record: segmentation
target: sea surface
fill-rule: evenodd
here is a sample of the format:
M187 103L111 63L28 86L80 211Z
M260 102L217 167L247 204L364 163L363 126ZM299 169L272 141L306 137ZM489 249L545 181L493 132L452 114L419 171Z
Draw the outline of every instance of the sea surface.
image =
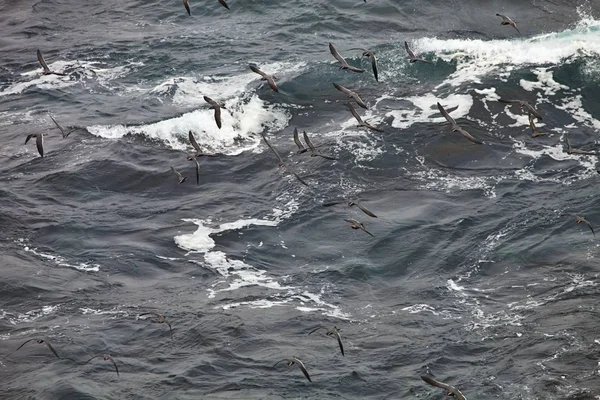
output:
M600 152L600 2L571 0L367 0L228 0L230 12L214 0L190 0L191 17L179 1L144 1L0 0L0 399L443 399L444 393L420 380L426 374L459 387L468 399L600 399L600 242L585 224L576 224L575 215L585 216L600 234L599 157L566 153L567 134L574 148ZM334 82L359 92L370 109L356 108L364 120L385 130L381 133L358 128ZM526 112L499 102L499 98L528 100L544 116L536 125L544 135L532 139ZM306 131L322 153L336 157L335 161L296 152L292 131ZM436 108L440 101L457 121L484 145L473 144L452 129ZM261 132L310 186L305 187L283 168L262 139ZM197 184L188 131L212 157L199 158L201 181ZM379 217L374 219L345 204L325 208L322 203L340 197L357 200ZM340 70L327 45L332 42L351 65L365 67L364 74ZM277 78L278 94L247 67L252 62ZM379 83L374 79L368 59L360 55L359 46L375 51L379 62ZM311 329L338 326L346 355L342 356L334 339ZM219 130L204 94L226 105ZM312 383L295 367L276 361L295 356L304 361ZM43 75L35 55L40 48L50 68L68 76ZM38 155L34 139L24 146L27 134L44 134L45 158ZM403 42L433 64L409 63ZM35 338L47 338L61 358L34 341L15 351L22 342ZM501 24L496 12L512 16L522 34ZM174 330L143 315L148 310L164 314ZM375 237L349 227L348 218L360 220ZM73 132L64 139L48 115ZM118 377L110 361L90 356L110 354L119 367ZM180 186L171 166L189 178Z

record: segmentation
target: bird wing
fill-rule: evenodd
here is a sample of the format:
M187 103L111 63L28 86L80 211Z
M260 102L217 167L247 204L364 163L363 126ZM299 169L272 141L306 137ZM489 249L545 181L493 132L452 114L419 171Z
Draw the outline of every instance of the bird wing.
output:
M158 318L160 318L162 315L156 312L148 311L150 312L147 312L139 314L139 317L148 315L152 315ZM182 175L171 166L171 169L179 176L181 176Z
M511 24L519 34L521 34L520 30L519 30L514 22Z
M227 4L224 0L218 0L221 5L227 9L230 10L229 6Z
M36 134L29 134L26 138L25 144L29 143L28 142L31 138L36 136Z
M454 388L453 387L442 382L440 382L427 376L421 376L422 380L431 385L437 387L441 388L448 391L448 392L452 392Z
M217 125L220 130L222 125L221 116L221 108L217 103L214 108L214 117Z
M270 143L266 138L264 134L262 132L261 135L267 145L274 153L277 157L279 159L280 163L285 164L284 160L282 158L278 152L276 150Z
M36 143L37 149L41 157L43 157L44 153L43 144L43 133L42 135L41 133L36 135Z
M365 123L364 122L360 116L356 111L354 107L353 107L351 103L348 103L348 107L351 113L354 117L361 125Z
M369 129L379 132L383 132L385 131L381 129L373 126L365 122L361 125Z
M26 341L19 346L13 353L18 351L20 349L26 344L32 341L36 340L38 339L30 339Z
M512 100L502 99L498 99L499 102L506 104L521 104L521 100Z
M590 222L586 220L585 221L586 223L592 232L595 238L595 233L593 228Z
M43 339L43 341L56 357L60 359L60 357L57 352L52 345L47 339Z
M322 206L327 207L336 205L344 203L346 201L343 199L339 200L336 200L325 202L322 203ZM318 329L320 328L317 328L314 330Z
M472 142L478 144L482 144L484 143L476 139L464 129L460 127L459 128L458 125L456 130L460 132L463 136Z
M65 136L65 131L63 127L54 119L52 115L49 115L50 117L57 127L61 132L63 136L64 138Z
M565 135L567 147L567 153L571 153L572 149L569 137L569 134L567 134Z
M183 0L183 3L186 10L189 16L191 16L191 10L189 4L189 0Z
M44 70L44 72L51 72L51 71L46 63L44 58L40 50L38 48L37 53L37 58L39 62Z
M105 358L107 358L111 361L115 368L117 375L120 376L119 373L119 371L117 365L115 361L110 355L106 355Z
M336 83L333 83L333 85L336 89L349 96L353 96L351 95L355 92L353 92L350 90Z
M310 335L315 332L323 328L322 326L319 326L315 328L308 333L308 335ZM332 205L334 204L329 204ZM335 204L337 204L336 202ZM324 203L323 205L325 205Z
M344 354L344 350L341 337L338 331L336 329L335 331L335 335L339 345L342 355L345 356Z
M189 140L194 149L199 153L201 153L202 152L200 147L197 142L194 136L192 131L190 129L189 134Z
M502 14L496 13L496 17L497 16L501 17L504 21L511 21L509 20L511 19L506 16Z
M249 64L250 69L254 72L260 75L266 79L267 78L267 74L261 70L254 64Z
M527 102L523 102L522 104L526 107L529 113L536 117L536 118L541 120L542 119L541 115L537 112L533 106Z
M378 80L378 67L377 60L374 54L375 53L369 52L369 55L371 59L371 63L373 71L374 76L376 80L377 82Z
M303 362L296 358L293 359L294 363L296 363L301 370L305 377L311 382L313 382L312 381L304 364L303 363Z
M283 164L283 165L288 171L289 172L297 178L300 182L306 186L309 186L309 184L301 178L295 170L291 167L284 163Z
M536 132L536 128L532 114L529 114L529 124L533 134L537 133Z
M359 106L363 108L368 109L368 108L366 104L360 97L358 93L352 91L348 91L352 94L349 95L356 101Z
M261 133L261 135L267 145L275 154L278 158L281 164L303 184L307 186L309 186L296 172L293 168L287 165L279 154L273 146L268 141L263 133Z
M361 224L360 229L367 233L368 234L372 237L376 237L366 229L363 224Z
M362 212L371 217L376 218L378 217L373 213L364 207L360 204L356 202L351 203L354 204L362 211Z
M200 175L200 169L199 164L196 157L193 158L193 159L196 165L196 178L197 184L199 187Z
M211 98L205 95L204 97L203 95L204 100L208 103L213 107L219 107L219 105Z
M448 122L452 125L453 129L458 126L455 121L442 106L438 101L437 106L440 112Z
M344 59L333 45L332 43L329 43L329 48L331 53L342 65L343 66L348 66L348 65L345 59Z
M413 60L423 62L423 63L434 64L430 61L425 59L420 58L416 58Z
M173 166L171 166L171 169L176 176L180 179L182 178L181 172L180 174L179 172L175 170ZM150 313L144 313L139 315L142 316Z
M306 150L306 149L300 140L297 128L294 129L293 139L295 143L300 151Z
M278 87L273 78L274 77L265 74L265 78L266 78L268 83L270 87L273 91L278 92Z
M317 151L315 147L311 141L310 140L306 132L304 130L303 132L303 136L305 141L309 147L312 153L315 154L317 153Z
M405 41L404 44L405 44L405 48L407 52L411 59L414 59L415 57L414 53L412 51L409 47L407 41Z

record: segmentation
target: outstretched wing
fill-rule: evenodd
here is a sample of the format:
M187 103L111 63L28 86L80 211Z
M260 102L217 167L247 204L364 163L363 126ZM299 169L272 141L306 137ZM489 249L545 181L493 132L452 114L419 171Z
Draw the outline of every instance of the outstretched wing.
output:
M44 72L48 73L51 72L51 71L46 63L44 58L40 50L38 48L37 53L37 57L39 62L44 70Z
M409 47L407 41L403 42L405 43L405 48L410 58L413 59L415 58L415 56L411 49Z

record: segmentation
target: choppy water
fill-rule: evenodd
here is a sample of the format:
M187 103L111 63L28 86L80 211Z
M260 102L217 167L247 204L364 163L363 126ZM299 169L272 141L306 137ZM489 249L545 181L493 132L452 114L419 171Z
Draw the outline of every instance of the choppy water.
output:
M586 226L575 224L575 213L600 226L597 156L567 155L564 143L566 133L575 147L597 149L600 124L600 19L597 2L547 1L390 1L229 0L230 12L214 1L191 1L192 17L188 17L180 1L81 2L0 2L0 133L2 140L0 171L0 358L31 337L47 337L62 356L84 361L97 353L110 353L119 365L120 377L101 359L82 366L54 358L45 346L31 343L0 362L0 399L195 399L199 398L440 399L444 394L419 380L424 372L459 386L469 399L600 399L598 307L598 243ZM333 81L358 91L371 108L358 113L386 131L382 134L358 129ZM528 99L544 116L538 127L546 136L531 138L526 114L498 102L499 97ZM293 127L304 130L337 162L295 154ZM192 129L204 149L224 155L200 160L201 184L197 187L186 135ZM477 147L453 132L435 107L438 101L451 110L455 119L486 145ZM311 186L305 188L282 168L260 138L262 132ZM321 207L323 201L340 196L355 196L380 218L369 218L354 207ZM339 354L334 340L306 334L317 325L338 326L345 341L346 358ZM340 70L327 49L332 41L351 64L366 67L364 75ZM250 61L278 77L280 92L275 93L247 68ZM380 83L374 81L369 64L352 46L374 49L380 63ZM298 369L272 364L289 355L303 359L314 381L308 383ZM225 103L222 130L217 128L203 94ZM173 341L167 327L138 317L148 309L164 313L173 325ZM26 134L45 132L46 158L39 158L34 144L23 145ZM66 77L42 75L34 53L40 48L51 69L71 73ZM408 64L403 41L434 64ZM47 113L66 126L84 127L63 140ZM524 35L499 24L496 11L514 17ZM359 218L376 237L349 229L343 218ZM179 186L170 164L190 177Z

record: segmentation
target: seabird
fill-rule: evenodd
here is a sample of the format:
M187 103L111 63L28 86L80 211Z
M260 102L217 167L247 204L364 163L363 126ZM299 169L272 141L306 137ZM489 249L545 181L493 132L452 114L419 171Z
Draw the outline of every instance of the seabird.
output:
M584 217L576 216L576 224L583 223L587 224L590 229L595 237L595 233L593 228L590 222L586 219Z
M498 101L505 104L518 104L522 110L524 106L527 109L528 113L533 115L533 116L539 120L543 120L542 119L541 115L537 112L533 106L526 101L522 100L511 100L499 99Z
M332 160L336 160L336 158L335 157L321 154L312 143L309 138L306 132L304 130L303 132L303 136L305 141L309 147L311 151L311 157L319 156L326 159Z
M254 64L249 64L250 69L254 72L262 76L264 81L266 79L270 87L274 92L278 92L278 87L274 80L274 78L261 70Z
M321 206L327 207L340 204L347 203L348 206L351 207L355 205L364 213L369 216L374 218L378 218L376 215L364 207L359 203L357 201L344 199L338 199L340 200L335 200L327 202L323 202Z
M597 155L597 153L595 152L590 152L578 149L572 148L570 141L569 134L565 135L567 146L567 154L590 155Z
M298 366L304 375L308 380L308 381L312 382L312 381L305 366L303 362L296 357L292 357L294 358L280 360L275 364L273 368L275 368L278 364L282 362L286 362L288 367L289 367L295 364Z
M409 47L407 42L405 40L404 45L405 43L405 48L410 58L409 62L412 63L419 61L422 62L432 64L432 62L421 58L416 58L415 55Z
M478 144L483 144L482 142L476 139L472 136L465 130L458 125L455 121L446 111L441 105L438 101L437 106L441 113L447 121L451 124L453 132L457 131L459 132L466 138L472 142Z
M26 344L30 342L35 341L39 344L40 344L44 343L52 352L56 357L60 359L61 358L53 347L48 339L42 338L34 338L26 341L19 346L14 352L10 353L4 357L3 358L3 359L16 352L20 349Z
M339 333L339 329L335 326L332 328L318 327L309 332L309 335L315 332L320 329L326 329L326 331L325 335L329 337L334 337L337 339L341 352L342 356L346 356L344 354L344 350L341 337Z
M360 222L354 219L345 219L343 220L349 223L351 228L356 230L357 229L363 230L365 232L371 236L374 237L374 235L367 230L363 223Z
M346 61L339 53L335 48L332 43L329 43L329 48L332 55L339 61L341 65L340 69L349 70L355 72L361 73L365 71L365 70L360 68L354 67L348 64Z
M307 152L308 149L304 147L304 146L300 140L297 128L294 128L293 139L295 143L299 150L298 149L297 154L301 154Z
M33 137L36 137L36 143L37 149L41 157L44 157L43 138L43 133L39 133L35 134L29 134L26 139L25 144L27 144L29 140Z
M348 107L351 113L359 123L358 127L363 127L379 132L384 132L383 130L375 127L363 121L361 117L360 117L351 103L348 103Z
M187 178L187 176L183 176L181 173L176 170L175 170L173 166L171 166L171 170L175 173L178 178L179 184L184 183Z
M49 114L50 117L57 127L61 132L63 137L64 138L68 137L69 134L76 130L77 129L73 129L69 131L67 131L54 119L52 115Z
M349 50L361 50L363 53L363 57L370 57L373 73L376 80L377 82L378 80L378 66L376 57L374 52L368 49L362 48L353 48Z
M357 93L342 86L336 83L333 83L333 86L338 90L350 97L354 99L359 106L363 108L368 109L367 105L364 102Z
M116 363L112 357L108 354L99 354L97 355L96 355L91 358L84 363L85 364L89 363L92 360L96 358L103 358L104 361L108 361L110 360L113 364L115 368L117 375L120 376L119 373L119 371Z
M453 397L457 400L466 400L463 394L456 388L447 384L435 380L427 376L421 376L422 380L431 385L445 390L448 397Z
M51 71L46 63L44 58L40 50L38 48L37 53L37 57L39 62L44 70L43 75L48 75L52 74L61 76L65 76L68 75L64 73L60 73L53 71Z
M145 316L147 315L151 315L155 317L155 322L159 324L165 323L169 328L170 329L171 339L172 337L172 328L170 323L169 322L162 314L155 312L149 311L151 312L146 312L139 315L139 317Z
M279 154L276 150L269 142L261 131L261 135L267 145L275 154L279 160L280 164L278 165L284 167L292 174L303 184L307 186L309 186L296 172L293 168L287 165Z
M225 105L221 105L209 97L208 96L204 96L204 100L212 106L210 107L214 109L214 117L217 125L220 130L222 125L221 120L221 108L226 109Z
M498 16L502 18L501 26L502 25L508 25L512 26L516 29L519 34L521 34L521 33L517 27L515 22L510 18L507 16L497 13L496 12L496 16Z
M536 137L545 135L546 134L539 131L538 131L536 126L534 120L535 117L531 114L528 114L529 122L530 127L532 131L532 137L534 138Z
M189 16L191 16L191 11L189 3L189 0L183 0L183 4Z
M218 0L221 5L227 9L230 10L229 6L227 4L224 0Z
M215 157L218 155L214 154L210 154L204 153L196 141L192 131L190 130L188 135L190 143L191 143L192 147L196 150L196 154L192 156L189 156L188 159L190 161L194 158L205 156L208 157Z

